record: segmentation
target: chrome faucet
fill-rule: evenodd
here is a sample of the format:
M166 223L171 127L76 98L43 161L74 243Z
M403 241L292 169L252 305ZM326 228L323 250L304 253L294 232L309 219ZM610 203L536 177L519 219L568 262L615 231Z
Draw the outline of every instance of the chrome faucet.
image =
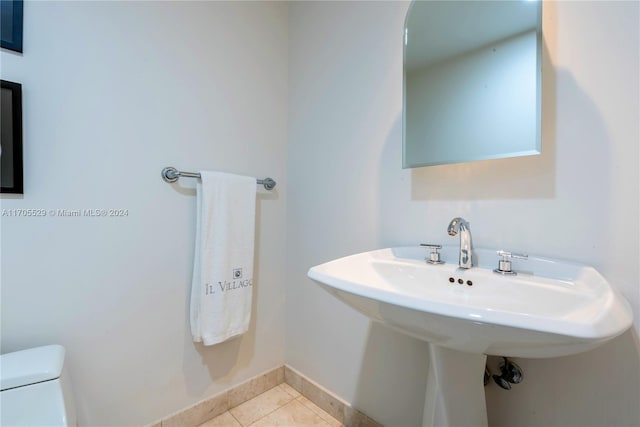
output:
M447 229L449 236L456 236L460 231L460 243L459 266L461 268L468 269L473 267L472 244L471 235L468 222L462 218L458 217L452 219Z

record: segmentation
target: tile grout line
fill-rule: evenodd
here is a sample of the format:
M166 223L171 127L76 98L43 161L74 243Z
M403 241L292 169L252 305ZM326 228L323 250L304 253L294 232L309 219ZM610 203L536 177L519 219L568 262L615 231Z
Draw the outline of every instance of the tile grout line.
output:
M148 425L146 427L196 427L228 411L239 424L244 427L238 418L231 413L231 409L235 408L265 392L284 384L293 389L290 391L283 387L279 388L291 398L283 405L252 422L249 426L301 397L320 409L322 414L318 413L312 408L299 401L305 407L317 415L325 422L331 426L335 420L343 426L350 425L368 427L381 427L383 426L352 406L341 398L288 365L285 364L248 379L244 382ZM250 398L245 398L247 394L253 394L250 390L257 388L263 390ZM262 389L269 384L274 384L268 389ZM194 418L198 419L198 425L193 422ZM218 401L218 410L213 409ZM231 406L232 400L236 405ZM331 421L324 417L329 416ZM218 411L224 406L224 410ZM294 395L293 391L299 394Z
M254 396L234 405L230 407L232 394L244 388L251 388L257 386L262 382L264 387L264 380L271 381L276 384L272 388L281 384L280 379L284 382L284 364L278 367L254 376L237 385L208 398L198 402L188 407L178 411L151 424L146 427L177 427L196 427L234 408L256 396ZM203 406L207 407L217 400L224 401L224 410L216 413L212 416L205 415L206 419L199 419L199 424L194 424L189 418L198 413L199 408ZM281 376L278 371L282 372ZM269 390L261 390L264 392Z
M298 400L303 395L301 395L297 397L294 397L289 401L283 405L268 414L263 417L264 418L273 413L293 403L294 402L296 402L302 406L305 410L314 415L320 418L323 422L329 426L330 426L329 422L310 408L308 407ZM255 420L254 423L258 421L260 420ZM249 427L254 424L253 423L251 424Z
M238 424L242 427L244 427L238 418L234 416L232 412L229 410L232 408L230 408L225 412L228 412L237 423ZM212 418L213 419L217 417Z
M299 394L295 395L294 395L289 392L286 388L282 388L282 390L291 396L295 399L296 399L301 396L302 396L302 394L296 390L290 385L284 381L280 385L279 383L277 387L279 387L283 384L285 384L291 388Z
M350 425L364 427L383 427L383 426L329 390L309 378L289 365L285 364L285 382L296 390L313 404L325 412L333 419L345 426ZM332 412L336 412L335 416Z
M301 394L295 399L297 400L306 408L308 409L317 415L328 424L333 420L340 422L339 420L321 408L309 399ZM322 414L317 412L312 408L306 405L305 402L299 400L302 398L306 399L309 402L314 405L324 413ZM328 420L324 417L329 417L332 419L330 420Z
M280 406L256 420L252 422L247 426L242 425L242 423L238 420L239 424L243 427L250 427L256 423L257 422L277 411L294 401L296 399L292 395L284 390L282 390L292 398L284 404ZM271 389L264 392L265 393L276 388L280 386L280 384L277 385Z

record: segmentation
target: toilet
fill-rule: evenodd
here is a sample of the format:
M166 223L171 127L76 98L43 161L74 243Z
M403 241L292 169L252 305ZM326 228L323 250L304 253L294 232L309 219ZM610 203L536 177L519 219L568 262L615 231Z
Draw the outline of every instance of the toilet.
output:
M1 385L0 400L0 426L76 426L76 415L70 380L67 370L64 365L65 349L59 345L49 345L0 355L0 381Z

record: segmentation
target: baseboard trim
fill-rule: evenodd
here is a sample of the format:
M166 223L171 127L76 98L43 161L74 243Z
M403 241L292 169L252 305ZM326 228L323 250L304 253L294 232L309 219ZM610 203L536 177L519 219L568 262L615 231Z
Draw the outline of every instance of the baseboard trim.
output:
M196 427L253 398L285 382L316 405L328 413L347 427L384 427L379 423L375 421L323 387L289 366L284 365L256 376L240 384L177 412L154 423L148 427Z
M328 413L347 427L383 427L383 426L362 412L356 409L350 404L320 385L289 366L285 364L284 371L285 382L319 407Z

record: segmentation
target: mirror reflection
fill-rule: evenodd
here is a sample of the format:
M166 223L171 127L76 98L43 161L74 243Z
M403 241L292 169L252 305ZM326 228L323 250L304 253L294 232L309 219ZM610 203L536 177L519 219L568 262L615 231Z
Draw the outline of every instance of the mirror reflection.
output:
M495 1L455 1L414 1L407 12L404 37L404 112L403 168L540 154L541 42L541 1L521 0Z

